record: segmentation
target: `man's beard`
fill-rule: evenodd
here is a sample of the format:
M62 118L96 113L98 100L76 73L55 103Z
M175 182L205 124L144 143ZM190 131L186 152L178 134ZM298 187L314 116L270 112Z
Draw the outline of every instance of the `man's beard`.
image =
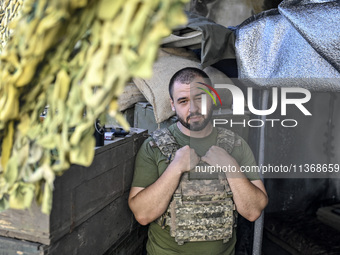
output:
M208 111L207 115L205 115L205 116L197 112L195 113L191 113L186 119L186 121L182 118L176 113L176 115L180 123L186 128L192 131L200 131L204 129L208 124L211 120L213 112L213 110L211 106L210 109ZM192 122L191 124L188 122L190 118L196 116L202 116L203 120L203 122Z

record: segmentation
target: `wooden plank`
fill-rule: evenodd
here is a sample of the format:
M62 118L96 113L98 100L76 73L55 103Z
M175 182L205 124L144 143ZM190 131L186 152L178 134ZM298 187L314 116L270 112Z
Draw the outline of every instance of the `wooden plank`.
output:
M135 221L131 212L128 206L128 191L124 195L118 198L110 204L76 228L75 228L73 232L66 235L62 238L49 246L44 246L45 255L76 254L88 255L99 254L103 254L118 241L125 236L126 238L135 231L136 227Z
M12 238L0 237L0 255L43 255L44 253L42 249L41 248L41 244L37 243L27 242L29 241L17 240Z
M34 201L30 209L22 210L9 209L5 211L0 214L0 236L13 237L20 239L26 239L35 242L45 243L49 243L49 216L41 212L40 209Z
M123 185L124 177L124 163L88 181L83 183L74 189L72 193L72 218L74 226L78 225L96 213L115 199L120 196L124 193Z

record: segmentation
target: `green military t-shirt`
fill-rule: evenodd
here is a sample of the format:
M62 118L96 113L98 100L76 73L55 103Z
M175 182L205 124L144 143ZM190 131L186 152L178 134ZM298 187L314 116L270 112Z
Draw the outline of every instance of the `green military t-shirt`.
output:
M234 249L236 241L236 234L234 229L232 238L227 243L223 243L222 240L217 241L195 242L188 242L183 245L178 245L173 237L170 236L168 225L164 230L157 223L152 222L149 227L147 249L148 255L173 254L189 255L198 254L225 255L234 254ZM167 159L157 147L152 147L149 143L152 138L148 138L141 147L136 157L134 177L132 183L132 187L147 187L153 183L158 179L168 166ZM178 143L181 147L188 145L193 148L200 157L204 156L211 146L216 145L217 137L217 131L215 127L209 136L202 138L194 138L184 135L178 128L175 123L168 128ZM241 143L235 145L231 153L240 166L255 166L256 164L253 154L247 143L240 137ZM249 180L258 180L260 176L256 173L245 173Z

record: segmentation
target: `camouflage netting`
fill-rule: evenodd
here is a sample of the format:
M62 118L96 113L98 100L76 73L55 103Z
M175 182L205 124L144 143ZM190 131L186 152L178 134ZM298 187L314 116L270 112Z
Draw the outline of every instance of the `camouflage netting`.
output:
M161 38L170 34L172 28L186 22L186 18L182 10L185 0L52 0L25 0L22 6L20 1L8 1L1 1L1 41L0 76L0 138L1 150L0 173L0 211L9 207L20 209L29 207L34 197L42 206L42 212L49 213L51 208L53 184L55 177L69 168L70 164L90 165L94 155L94 122L101 115L107 112L123 126L128 129L125 119L118 113L117 98L122 92L126 83L133 77L149 78ZM40 115L48 105L48 113L44 121L40 122ZM14 20L15 12L19 14Z

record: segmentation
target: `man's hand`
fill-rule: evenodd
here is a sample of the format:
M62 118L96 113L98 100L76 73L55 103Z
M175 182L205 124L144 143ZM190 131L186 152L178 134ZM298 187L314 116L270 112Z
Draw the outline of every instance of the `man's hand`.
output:
M231 165L232 166L238 166L238 164L236 160L226 151L222 148L217 146L212 146L202 158L202 160L212 166L216 166L218 165L222 167Z
M189 171L192 169L199 163L200 159L194 150L187 145L177 150L174 159L171 164L175 166L175 169L177 169L182 173Z

